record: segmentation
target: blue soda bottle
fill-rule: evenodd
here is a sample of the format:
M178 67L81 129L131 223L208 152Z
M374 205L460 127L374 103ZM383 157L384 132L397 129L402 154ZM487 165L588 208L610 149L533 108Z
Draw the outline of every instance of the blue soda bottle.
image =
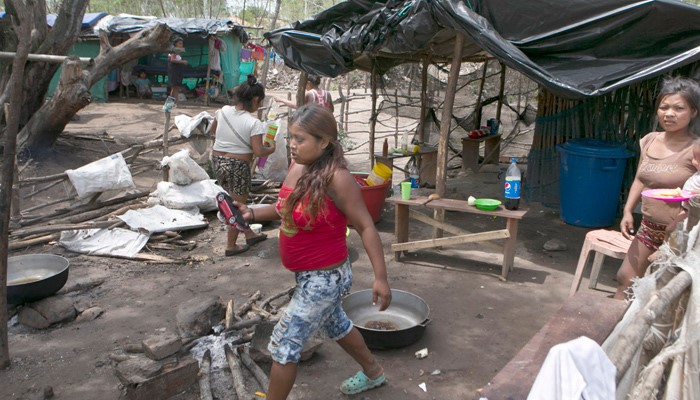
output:
M519 206L521 187L521 172L516 162L517 158L512 158L511 163L506 172L504 191L505 203L505 208L509 210L517 210Z

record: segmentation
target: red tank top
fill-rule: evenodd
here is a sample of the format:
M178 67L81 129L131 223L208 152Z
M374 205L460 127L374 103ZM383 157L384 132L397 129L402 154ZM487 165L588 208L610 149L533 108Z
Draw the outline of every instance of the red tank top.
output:
M315 222L307 227L309 219L303 212L300 206L296 207L292 214L293 226L286 226L283 219L280 229L279 240L280 255L283 266L292 271L317 270L340 262L348 258L348 252L346 240L347 218L335 205L330 196L325 196L325 210L317 215ZM282 205L293 189L282 184L276 206L277 212L280 213Z

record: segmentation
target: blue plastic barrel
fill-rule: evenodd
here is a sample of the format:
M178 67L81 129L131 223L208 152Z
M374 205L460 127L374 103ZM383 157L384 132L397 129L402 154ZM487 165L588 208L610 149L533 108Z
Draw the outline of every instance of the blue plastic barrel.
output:
M585 227L608 227L614 223L618 209L622 183L627 160L635 154L628 150L621 144L594 139L581 138L570 140L561 145L557 145L557 149L560 155L560 218L568 224Z

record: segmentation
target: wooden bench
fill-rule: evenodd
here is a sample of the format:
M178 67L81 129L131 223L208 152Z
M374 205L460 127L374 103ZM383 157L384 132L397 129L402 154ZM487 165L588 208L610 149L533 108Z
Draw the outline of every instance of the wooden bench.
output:
M574 296L569 298L564 304L515 356L497 374L486 386L478 390L475 400L484 397L490 400L501 400L526 399L532 386L549 351L553 346L584 336L602 344L622 318L628 306L626 302L584 292L577 292Z
M503 279L507 279L507 275L513 266L517 236L518 221L526 214L528 210L507 210L502 206L493 211L482 211L473 206L469 206L465 200L445 199L430 200L425 196L417 196L405 201L398 195L385 200L395 205L395 232L396 242L390 247L395 254L395 259L399 258L402 252L406 251L439 247L460 244L505 239L502 247L503 255L502 271L501 275ZM504 229L475 233L470 232L464 229L436 220L425 214L415 210L409 210L410 206L427 208L431 210L439 210L452 211L506 218L506 225ZM409 228L409 218L412 218L456 236L429 239L409 242L408 238Z

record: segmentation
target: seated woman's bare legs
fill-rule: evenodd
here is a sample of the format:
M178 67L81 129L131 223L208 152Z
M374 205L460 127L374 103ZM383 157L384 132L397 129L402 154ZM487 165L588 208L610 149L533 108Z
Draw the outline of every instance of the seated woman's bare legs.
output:
M614 298L622 300L626 298L625 291L631 286L633 277L643 277L647 269L650 264L649 257L654 251L646 246L636 238L632 242L625 258L617 273L618 286Z
M337 342L361 367L366 376L371 379L376 379L383 373L383 369L371 352L367 346L361 334L354 326L349 333Z

